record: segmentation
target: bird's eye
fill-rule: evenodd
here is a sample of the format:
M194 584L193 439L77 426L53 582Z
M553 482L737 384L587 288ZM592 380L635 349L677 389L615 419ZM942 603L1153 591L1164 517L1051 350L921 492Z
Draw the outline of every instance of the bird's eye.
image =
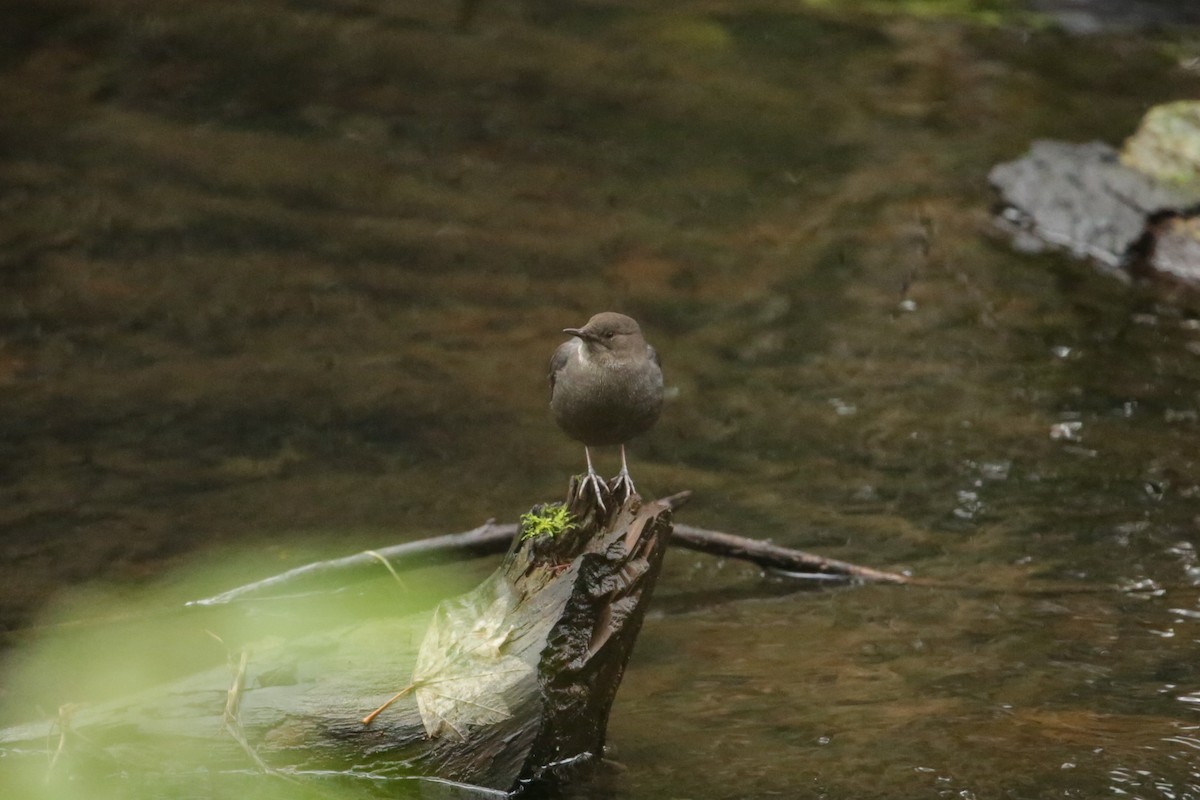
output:
M610 331L609 331L604 334L605 338L610 339L611 339L615 336L614 332Z

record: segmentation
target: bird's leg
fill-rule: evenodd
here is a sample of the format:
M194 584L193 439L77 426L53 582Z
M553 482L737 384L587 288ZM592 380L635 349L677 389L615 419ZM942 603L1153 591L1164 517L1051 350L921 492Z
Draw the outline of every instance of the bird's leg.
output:
M581 493L585 487L590 486L595 498L600 511L606 513L607 510L604 504L603 495L607 488L605 483L594 469L591 461L589 448L585 444L585 457L587 464L587 473L582 482Z
M613 496L622 497L622 502L632 496L636 494L636 489L629 473L626 460L625 448L623 444L621 446L621 459L622 463L620 472L614 479L612 488Z

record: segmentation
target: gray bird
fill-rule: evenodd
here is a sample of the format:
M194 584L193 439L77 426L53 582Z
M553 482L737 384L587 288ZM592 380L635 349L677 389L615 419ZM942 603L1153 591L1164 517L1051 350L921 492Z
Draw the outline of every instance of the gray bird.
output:
M624 446L627 441L651 428L659 417L663 398L663 378L658 354L645 340L636 321L625 315L613 312L595 314L582 328L567 328L562 331L574 337L558 347L550 361L549 378L551 393L550 405L558 425L568 436L584 444L587 473L584 483L591 486L601 510L605 510L600 487L603 482L593 468L589 448L593 446L620 445L622 464L614 489L628 497L636 492L628 471Z

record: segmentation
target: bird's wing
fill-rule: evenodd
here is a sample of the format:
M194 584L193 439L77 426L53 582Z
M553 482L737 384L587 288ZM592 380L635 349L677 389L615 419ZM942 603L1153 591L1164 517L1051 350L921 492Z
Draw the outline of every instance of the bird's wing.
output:
M552 357L549 364L549 373L548 377L551 394L553 394L557 373L565 367L570 355L572 342L568 341L563 343L557 348Z

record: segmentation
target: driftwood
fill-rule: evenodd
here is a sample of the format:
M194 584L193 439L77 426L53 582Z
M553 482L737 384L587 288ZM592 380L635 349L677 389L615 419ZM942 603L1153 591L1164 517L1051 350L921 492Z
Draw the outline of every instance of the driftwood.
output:
M570 772L602 753L608 716L669 542L722 557L745 559L775 572L843 581L908 583L908 578L720 532L672 524L672 511L687 500L688 492L644 504L636 496L606 515L573 481L567 504L578 525L557 535L530 536L517 525L486 524L478 529L311 564L187 605L205 619L244 600L275 599L294 609L299 594L337 584L461 558L506 552L499 568L475 590L440 604L432 617L417 615L360 620L344 627L269 645L235 645L228 668L213 669L129 699L64 711L56 721L0 730L0 756L12 763L33 753L57 775L86 785L133 773L165 790L196 770L223 776L262 772L289 777L334 775L371 781L421 781L421 796L487 792L503 794ZM190 764L178 744L204 742Z
M517 535L496 572L473 591L440 604L433 617L373 620L346 629L236 653L229 668L211 670L133 698L76 710L57 721L0 730L0 756L12 762L36 752L39 763L52 762L58 775L86 785L131 772L163 788L201 769L206 775L243 773L249 768L287 776L316 775L369 776L372 781L420 779L444 788L450 782L506 794L601 754L609 711L646 610L671 531L671 501L643 503L635 496L605 515L573 485L568 504L578 525L555 535ZM178 744L204 742L190 766Z
M768 542L686 525L676 525L671 542L691 550L717 556L745 560L764 568L796 579L815 578L846 583L856 582L863 583L875 582L905 584L910 582L909 577L899 573L878 570L843 561L823 557Z
M520 527L515 524L499 524L489 521L472 530L413 541L330 560L312 563L202 599L190 601L190 607L212 607L234 602L300 592L335 579L344 585L355 580L378 577L381 569L402 571L445 563L452 560L497 555L504 552ZM903 574L879 570L778 545L765 541L682 524L674 524L670 543L674 546L719 557L743 560L791 578L847 583L859 582L908 583L912 580ZM690 492L684 492L658 500L675 510L690 498Z

